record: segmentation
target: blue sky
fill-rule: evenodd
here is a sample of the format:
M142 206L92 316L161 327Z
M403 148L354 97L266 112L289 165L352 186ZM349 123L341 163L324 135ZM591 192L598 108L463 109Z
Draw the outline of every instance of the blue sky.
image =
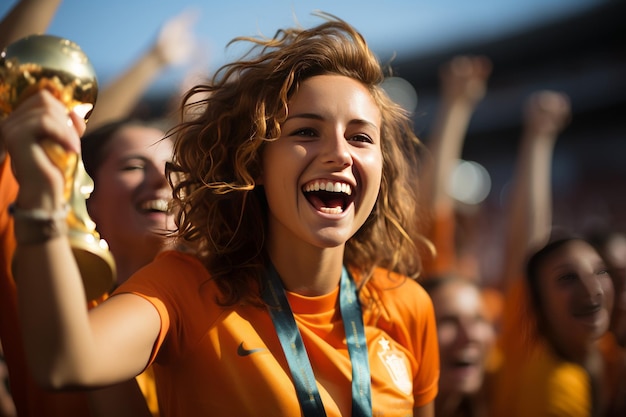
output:
M285 0L104 0L100 1L64 0L47 32L76 41L90 57L102 85L128 65L151 44L160 26L169 18L189 8L199 17L193 31L207 52L207 69L211 71L235 55L224 52L227 42L238 35L272 34L279 28L293 25L296 20L304 27L320 23L319 19L310 14L316 10L322 10L347 20L362 32L376 53L385 60L395 53L399 59L408 54L452 46L456 43L487 38L514 31L601 3L607 0L405 0L311 0L307 1ZM185 68L171 68L160 76L152 88L168 88L184 76ZM15 4L17 0L0 0L0 15L4 15Z

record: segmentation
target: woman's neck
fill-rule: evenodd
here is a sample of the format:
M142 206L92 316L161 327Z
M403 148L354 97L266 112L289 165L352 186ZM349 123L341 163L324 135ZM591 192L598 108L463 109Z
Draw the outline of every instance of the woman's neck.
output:
M439 417L450 417L473 416L474 412L470 408L471 400L467 395L456 392L440 392L435 401L435 414Z
M579 346L567 345L552 337L547 337L556 353L564 359L582 366L585 366L590 357L597 349L597 341L589 341L585 346Z
M152 261L158 253L168 248L165 244L163 240L146 240L144 244L131 247L128 245L111 245L110 249L116 263L117 279L117 286L124 282L138 270Z
M343 263L343 247L322 249L304 245L286 248L269 245L269 256L286 290L308 296L324 295L329 293L336 288L340 280Z

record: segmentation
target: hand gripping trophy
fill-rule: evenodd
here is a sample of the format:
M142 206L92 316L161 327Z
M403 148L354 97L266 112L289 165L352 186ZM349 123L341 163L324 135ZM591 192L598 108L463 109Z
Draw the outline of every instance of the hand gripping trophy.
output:
M31 94L42 89L47 89L63 102L69 111L74 111L87 121L95 105L98 89L97 80L94 69L86 56L77 44L69 40L49 35L32 35L17 41L7 47L0 54L0 117L9 113L22 101ZM83 279L87 299L92 300L101 296L113 287L115 280L115 263L106 243L95 229L96 225L88 215L85 202L93 188L93 182L86 172L79 155L65 150L58 145L48 141L43 146L51 159L63 173L65 178L65 197L70 207L67 219L71 246Z

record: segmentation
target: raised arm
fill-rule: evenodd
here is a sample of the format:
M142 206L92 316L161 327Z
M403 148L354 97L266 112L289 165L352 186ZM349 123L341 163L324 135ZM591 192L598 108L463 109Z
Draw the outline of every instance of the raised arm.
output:
M184 63L188 60L196 47L196 42L191 31L197 17L190 11L186 11L166 22L162 27L154 43L133 63L110 83L103 88L99 95L98 100L89 121L88 127L90 130L109 121L120 119L129 115L137 104L149 86L162 71L170 66Z
M76 153L80 148L79 135L84 131L84 122L72 112L69 118L66 108L45 90L30 97L0 123L0 137L6 145L20 186L15 204L15 236L18 244L13 263L14 275L18 289L18 306L27 359L36 378L41 384L54 388L77 386L99 386L127 380L137 374L145 367L159 331L159 315L151 304L137 296L127 295L115 297L88 312L81 278L66 234L64 212L64 181L61 172L48 156L42 144L52 141L67 152Z
M13 7L0 23L0 49L4 48L10 44L28 35L45 33L55 14L62 1L63 0L19 0Z
M571 114L569 98L565 94L553 91L539 91L531 95L526 101L524 110L523 127L511 191L508 203L506 229L506 244L503 273L504 287L508 286L511 281L521 277L523 264L529 250L547 243L552 228L552 200L551 171L554 147L558 136L570 121Z
M476 106L484 96L486 92L488 78L491 72L491 63L488 58L481 56L457 56L440 68L440 102L428 143L431 159L426 161L424 175L426 179L422 203L430 212L433 219L429 229L429 236L437 251L437 258L431 262L427 259L424 265L426 276L449 272L454 266L456 257L455 248L454 208L455 202L449 191L450 178L461 153L470 120Z
M457 56L440 68L440 101L432 131L429 137L429 148L433 157L432 176L432 191L431 196L433 210L446 209L452 209L453 203L452 198L447 191L451 174L457 161L460 157L468 126L473 112L486 93L488 78L491 72L491 63L488 58L481 56Z

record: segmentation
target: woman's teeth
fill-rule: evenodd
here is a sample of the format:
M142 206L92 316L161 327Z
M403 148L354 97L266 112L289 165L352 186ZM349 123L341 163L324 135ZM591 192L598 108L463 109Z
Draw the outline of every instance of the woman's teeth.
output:
M342 213L343 209L340 207L333 208L327 207L321 207L320 210L321 212L329 214L338 214Z
M308 192L317 191L322 191L342 193L349 195L352 193L351 187L349 184L340 182L324 181L314 181L309 183L304 187L304 191Z
M168 202L163 199L157 199L155 200L151 200L143 202L140 206L141 211L156 212L168 212L169 208Z

